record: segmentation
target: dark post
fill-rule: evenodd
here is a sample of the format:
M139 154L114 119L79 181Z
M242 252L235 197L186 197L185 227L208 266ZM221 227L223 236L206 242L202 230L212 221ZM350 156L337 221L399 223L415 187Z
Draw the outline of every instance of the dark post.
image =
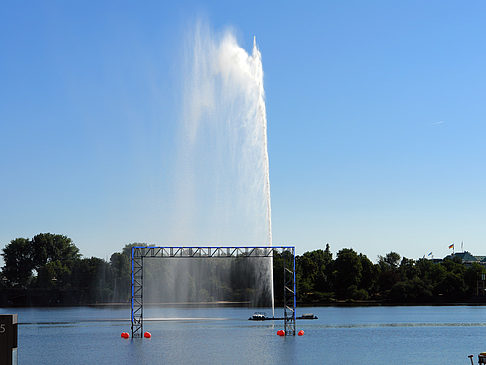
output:
M0 365L17 365L18 361L17 346L18 348L18 331L17 314L2 314L0 317Z

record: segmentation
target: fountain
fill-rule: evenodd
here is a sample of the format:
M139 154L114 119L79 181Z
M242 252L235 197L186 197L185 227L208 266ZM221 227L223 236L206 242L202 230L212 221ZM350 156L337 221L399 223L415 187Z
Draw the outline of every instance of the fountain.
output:
M214 33L207 24L199 22L187 40L183 81L183 97L174 173L174 204L175 210L172 214L172 232L168 235L172 242L180 244L214 245L229 244L249 246L272 245L269 163L267 148L267 127L261 55L254 38L251 55L239 46L232 31ZM257 258L253 262L260 294L268 291L273 306L273 281L272 258ZM183 272L189 272L193 278L221 274L208 272L207 264L181 261L173 263L173 275L180 278ZM176 296L179 301L183 298L201 300L204 296L215 297L210 293L200 293L179 282Z

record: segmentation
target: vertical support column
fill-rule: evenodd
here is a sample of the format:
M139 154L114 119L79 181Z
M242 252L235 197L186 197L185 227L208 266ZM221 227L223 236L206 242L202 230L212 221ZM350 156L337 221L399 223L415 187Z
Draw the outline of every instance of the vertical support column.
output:
M296 333L296 310L295 312L296 306L296 264L295 247L292 248L293 268L293 333L294 337Z
M2 314L0 317L0 364L17 365L18 363L18 355L17 351L18 343L18 327L17 314Z
M296 304L295 265L295 248L291 248L291 256L284 252L284 310L284 329L286 335L291 335L295 336L296 331L295 328L295 320L296 316L295 311Z
M131 332L132 338L140 337L141 339L143 332L143 256L142 252L143 248L132 247L131 264L132 271L131 286Z

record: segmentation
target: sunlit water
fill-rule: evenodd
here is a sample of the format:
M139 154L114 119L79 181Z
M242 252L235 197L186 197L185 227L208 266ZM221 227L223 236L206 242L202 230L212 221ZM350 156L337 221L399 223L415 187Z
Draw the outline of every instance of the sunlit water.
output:
M314 312L320 319L297 321L297 329L306 331L304 336L280 338L275 332L283 327L281 322L258 322L248 321L248 317L258 309L238 308L145 308L145 318L157 318L145 322L145 329L152 333L152 339L120 339L120 332L130 331L129 308L90 308L86 307L43 309L24 309L2 308L0 313L19 313L19 364L257 364L470 364L467 355L486 351L486 308L477 306L455 306L451 307L386 307L340 308L333 307L301 308L298 313ZM278 316L281 309L275 309Z

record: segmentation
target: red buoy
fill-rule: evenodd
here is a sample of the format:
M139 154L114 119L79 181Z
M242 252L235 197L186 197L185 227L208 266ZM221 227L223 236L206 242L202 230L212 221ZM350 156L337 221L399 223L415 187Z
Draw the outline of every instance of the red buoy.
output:
M283 330L278 330L277 333L277 335L281 336L285 336L285 331Z
M151 338L151 333L147 331L145 332L144 333L144 337L147 338Z
M122 332L121 335L122 338L128 339L130 337L128 333L126 332Z
M302 330L301 329L298 333L298 336L303 336L304 335L304 331Z

